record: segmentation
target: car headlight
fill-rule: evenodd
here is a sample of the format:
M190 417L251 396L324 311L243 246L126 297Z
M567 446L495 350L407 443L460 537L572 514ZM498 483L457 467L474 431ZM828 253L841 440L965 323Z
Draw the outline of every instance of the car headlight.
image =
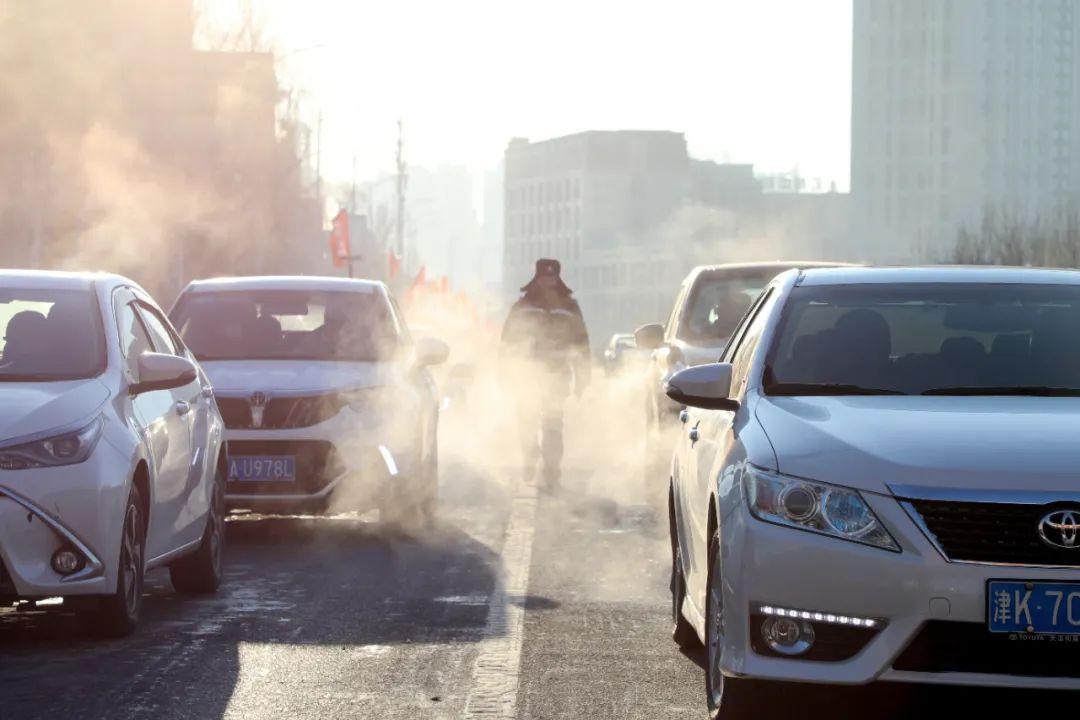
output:
M819 533L900 553L900 547L883 526L859 492L849 488L768 473L756 468L749 468L744 478L750 513L762 521Z
M80 463L86 460L93 450L100 436L103 423L102 417L99 416L79 430L47 438L0 449L0 470L13 470L70 465Z

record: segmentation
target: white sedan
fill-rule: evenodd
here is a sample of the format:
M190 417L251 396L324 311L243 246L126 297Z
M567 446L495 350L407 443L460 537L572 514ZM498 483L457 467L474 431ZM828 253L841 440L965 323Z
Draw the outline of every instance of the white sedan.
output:
M229 508L276 512L379 509L384 520L418 528L432 520L437 506L439 398L428 366L445 361L449 350L443 342L428 338L414 341L394 300L381 282L340 278L300 277L246 277L195 281L182 292L170 316L213 382L227 429L228 458L227 501Z
M706 687L711 710L724 717L741 717L756 694L754 680L848 684L891 681L1041 688L1080 689L1075 649L1080 639L1080 346L1080 272L992 268L838 268L789 271L769 284L739 326L719 362L684 370L668 380L667 395L685 406L682 435L671 466L670 511L674 637L682 645L703 641L707 651ZM781 703L797 703L789 691L769 695Z
M144 572L168 564L174 588L182 592L214 592L221 581L224 519L223 425L209 386L160 308L137 284L112 275L0 271L0 603L57 597L97 615L96 628L106 635L131 633L139 619Z

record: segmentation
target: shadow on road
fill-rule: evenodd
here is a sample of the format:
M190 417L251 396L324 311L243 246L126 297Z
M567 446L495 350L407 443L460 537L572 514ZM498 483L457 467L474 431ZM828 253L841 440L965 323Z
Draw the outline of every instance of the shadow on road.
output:
M164 569L148 575L142 624L133 636L116 641L97 638L89 619L59 608L44 612L0 611L0 715L4 720L35 717L77 718L153 716L157 718L222 717L243 675L240 646L396 646L425 643L470 643L479 640L486 622L488 598L494 587L496 557L493 551L453 525L442 525L416 539L355 517L249 517L228 522L227 581L216 596L185 597L174 594Z

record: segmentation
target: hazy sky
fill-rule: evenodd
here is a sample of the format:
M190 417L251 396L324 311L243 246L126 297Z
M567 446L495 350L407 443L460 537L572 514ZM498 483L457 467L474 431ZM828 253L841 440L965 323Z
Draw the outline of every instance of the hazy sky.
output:
M496 165L511 136L541 139L588 129L663 129L684 131L694 157L755 163L762 170L779 171L798 167L805 176L824 176L846 189L849 176L851 0L669 0L665 3L597 0L395 0L379 2L346 0L258 0L282 56L280 71L306 89L309 113L323 109L323 173L334 179L349 179L355 153L360 178L392 168L397 117L404 118L408 161L416 165L463 164L478 170Z

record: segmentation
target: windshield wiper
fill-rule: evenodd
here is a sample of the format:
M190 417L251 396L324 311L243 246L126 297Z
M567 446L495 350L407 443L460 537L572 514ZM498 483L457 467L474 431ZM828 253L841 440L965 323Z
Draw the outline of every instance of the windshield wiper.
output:
M849 395L906 395L902 391L891 389L870 388L852 384L820 383L788 383L780 382L766 385L764 389L766 394L781 396L797 396L801 395L814 396Z
M925 395L960 396L1026 396L1049 397L1080 397L1080 388L1055 387L1047 386L957 386L928 389L920 394Z

